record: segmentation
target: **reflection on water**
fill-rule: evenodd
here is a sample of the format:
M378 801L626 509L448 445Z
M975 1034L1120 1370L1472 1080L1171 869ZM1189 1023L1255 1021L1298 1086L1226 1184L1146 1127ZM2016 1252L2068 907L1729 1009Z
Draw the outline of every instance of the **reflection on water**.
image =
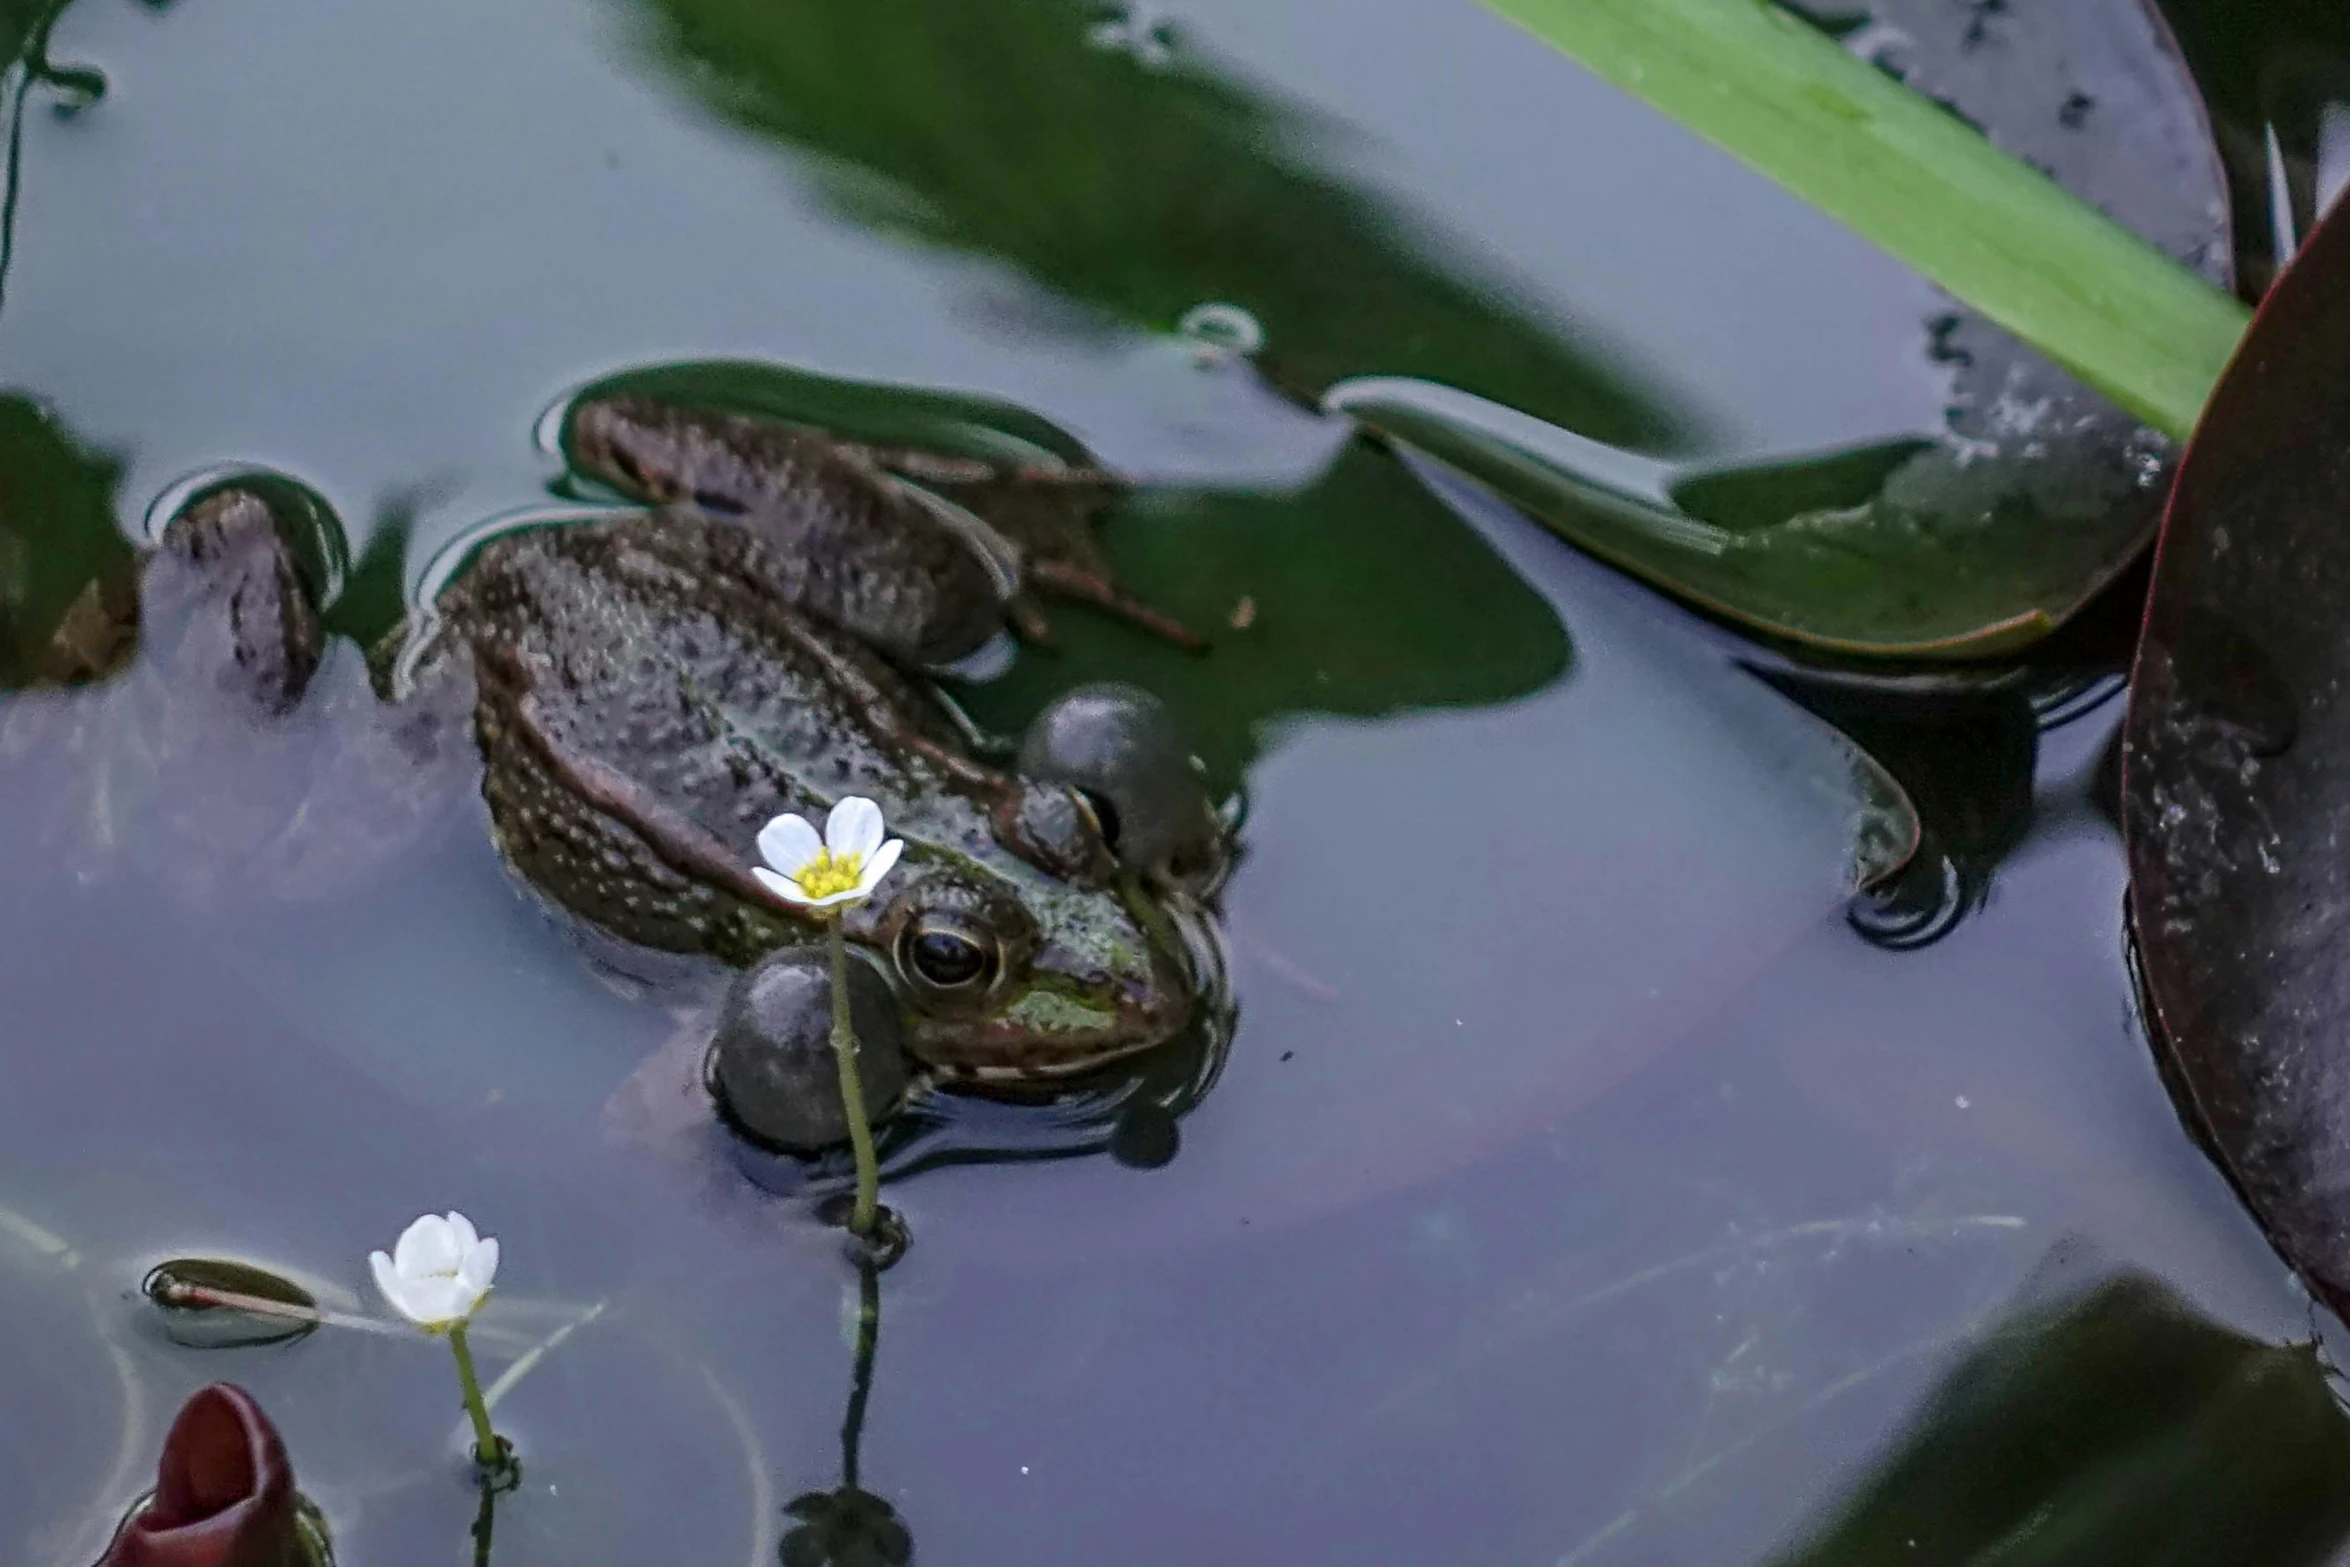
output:
M642 28L678 80L726 118L820 159L835 202L865 222L891 233L1005 260L1068 303L1150 331L1171 332L1202 301L1227 301L1266 326L1259 366L1309 399L1344 375L1376 372L1444 378L1625 446L1673 447L1687 434L1630 370L1510 296L1506 283L1446 261L1406 220L1328 169L1318 147L1331 131L1178 44L1175 29L1147 6L1105 16L1087 0L980 0L945 8L908 0L841 7L818 0L645 0Z
M873 1387L881 1321L880 1275L870 1260L858 1258L853 1372L841 1429L841 1481L836 1489L803 1492L785 1507L794 1524L781 1545L785 1567L906 1567L913 1554L911 1531L887 1500L862 1487L860 1468L866 1409Z
M2162 0L2162 6L2202 84L2219 146L2227 163L2243 297L2257 300L2317 219L2327 195L2338 192L2341 175L2340 114L2350 103L2350 16L2330 0Z

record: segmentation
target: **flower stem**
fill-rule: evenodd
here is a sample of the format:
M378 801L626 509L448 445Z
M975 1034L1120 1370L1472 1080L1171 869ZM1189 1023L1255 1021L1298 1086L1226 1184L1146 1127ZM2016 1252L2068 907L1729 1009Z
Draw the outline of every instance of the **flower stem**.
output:
M872 1233L878 1202L879 1175L873 1135L864 1100L858 1062L858 1048L853 1031L847 982L846 943L841 921L837 917L831 922L832 1040L838 1068L841 1094L856 1166L857 1192L849 1228L860 1237Z
M486 1471L500 1467L504 1459L504 1445L492 1427L463 1324L450 1328L447 1336L457 1365L466 1410L473 1425L476 1443L474 1457L476 1464Z

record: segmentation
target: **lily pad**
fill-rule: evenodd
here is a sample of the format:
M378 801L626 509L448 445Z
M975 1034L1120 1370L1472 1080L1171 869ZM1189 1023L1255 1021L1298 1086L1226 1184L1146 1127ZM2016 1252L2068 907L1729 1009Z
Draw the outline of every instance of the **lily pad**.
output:
M2350 1056L2343 1045L2350 984L2350 640L2343 636L2350 570L2350 212L2336 209L2273 289L2214 398L2180 472L2159 555L2124 740L2124 828L2130 856L2131 906L2147 1013L2178 1098L2280 1251L2337 1311L2350 1305Z
M1707 466L1659 462L1452 388L1410 379L1357 380L1333 387L1325 402L1480 479L1591 553L1736 623L1793 642L1880 659L2002 656L2049 634L2130 564L2157 523L2172 448L2164 438L1974 311L1954 303L1921 323L1921 352L1949 375L1949 399L1941 429L1842 449ZM2139 0L2006 8L1968 0L1881 0L1819 18L1867 56L2219 285L2230 280L2225 180L2192 81L2159 19Z

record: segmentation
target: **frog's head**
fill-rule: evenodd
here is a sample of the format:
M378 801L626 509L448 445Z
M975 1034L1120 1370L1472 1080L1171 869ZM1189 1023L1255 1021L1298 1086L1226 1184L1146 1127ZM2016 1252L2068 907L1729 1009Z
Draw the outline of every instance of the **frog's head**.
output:
M907 1049L949 1082L1017 1084L1073 1075L1168 1040L1190 1022L1195 988L1177 951L1172 911L1131 882L1092 884L1062 880L1016 863L985 866L912 854L881 896L851 913L847 933L883 959L908 1007Z

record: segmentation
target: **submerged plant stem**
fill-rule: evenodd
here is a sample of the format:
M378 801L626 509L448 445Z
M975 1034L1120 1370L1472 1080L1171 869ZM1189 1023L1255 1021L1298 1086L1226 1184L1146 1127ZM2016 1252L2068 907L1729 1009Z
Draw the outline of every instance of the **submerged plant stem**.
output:
M863 1096L847 986L846 942L840 919L831 921L832 1041L839 1075L840 1089L856 1166L857 1190L849 1227L858 1236L867 1236L873 1231L878 1205L879 1175L873 1135Z
M503 1467L505 1460L505 1446L492 1427L463 1324L450 1328L447 1336L456 1362L465 1404L475 1435L474 1462L486 1472Z

